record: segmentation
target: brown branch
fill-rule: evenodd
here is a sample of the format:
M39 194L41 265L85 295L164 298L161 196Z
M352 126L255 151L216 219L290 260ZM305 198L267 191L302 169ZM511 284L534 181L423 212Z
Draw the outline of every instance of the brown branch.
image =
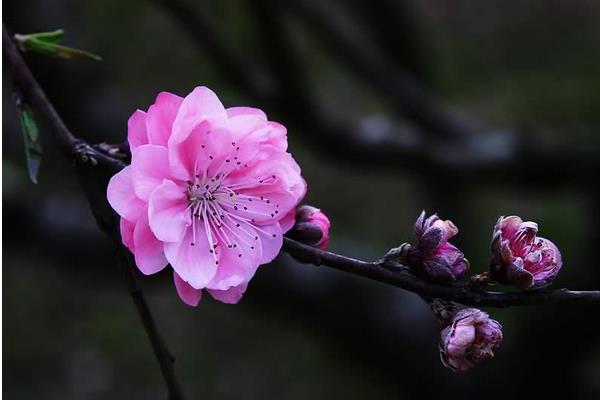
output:
M13 83L19 90L24 98L24 100L37 110L47 121L50 125L50 129L61 149L68 157L75 156L79 158L87 156L100 164L113 170L117 171L123 168L125 164L120 161L113 158L86 145L85 142L75 137L66 126L41 88L29 69L22 57L17 47L4 26L3 27L3 54L10 69Z
M466 305L475 306L502 307L532 305L579 304L589 304L600 305L600 291L573 291L565 289L549 290L542 290L527 292L493 292L473 289L466 285L445 286L424 281L406 272L402 266L382 261L368 262L355 259L322 250L285 238L283 250L302 263L326 266L404 289L426 298L438 298Z
M75 159L78 174L94 215L101 228L111 237L118 247L118 258L132 298L151 344L165 381L168 391L170 400L177 400L184 398L174 372L174 360L161 336L141 289L136 280L130 254L122 247L118 231L116 231L116 217L108 205L105 196L107 182L110 176L125 166L123 162L97 150L90 146L84 141L77 138L70 132L33 76L5 27L3 25L3 51L4 59L9 66L13 82L26 101L30 103L40 115L48 121L55 140L59 145L66 157L70 159Z
M175 358L169 351L161 335L151 311L148 305L141 287L136 278L136 270L134 262L130 253L119 244L117 246L117 254L128 288L130 294L140 316L148 337L152 345L167 387L170 400L178 400L184 398L182 391L173 368Z

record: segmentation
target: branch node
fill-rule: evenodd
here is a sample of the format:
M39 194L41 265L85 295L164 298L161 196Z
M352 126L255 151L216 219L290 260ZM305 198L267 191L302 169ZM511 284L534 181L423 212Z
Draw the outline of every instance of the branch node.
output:
M96 152L93 147L83 140L79 139L76 139L73 148L73 153L77 161L79 161L84 164L90 164L93 166L98 166L98 161L96 157Z

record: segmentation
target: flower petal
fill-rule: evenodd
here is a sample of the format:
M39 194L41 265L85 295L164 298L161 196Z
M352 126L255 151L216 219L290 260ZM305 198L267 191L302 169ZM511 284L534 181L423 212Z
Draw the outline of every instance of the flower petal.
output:
M183 180L192 180L195 175L208 169L218 151L216 151L211 147L209 134L211 126L207 123L203 123L196 126L188 136L181 142L170 142L168 149L170 168L174 177Z
M132 166L128 166L113 176L110 180L107 189L107 199L112 208L122 217L134 223L146 209L146 204L135 195L132 177Z
M142 145L136 149L132 155L132 179L135 192L140 199L147 201L151 192L162 183L164 179L169 179L171 176L169 169L168 152L165 147L153 145Z
M168 263L163 251L163 243L156 238L150 229L147 216L145 214L140 217L135 226L133 234L134 253L136 265L141 272L147 275L153 274L162 270Z
M207 87L196 87L183 101L180 106L177 115L173 124L171 142L179 143L186 139L197 126L203 122L208 121L213 125L225 125L227 120L227 114L222 104L215 93Z
M226 109L227 118L231 119L238 116L255 116L260 118L265 121L267 120L266 114L261 110L257 108L241 106L236 107L230 107Z
M216 273L218 267L210 247L208 239L204 230L197 225L187 229L181 241L164 243L164 250L167 259L179 276L193 287L197 289L203 289ZM194 238L194 227L196 232Z
M199 303L201 299L201 290L195 289L186 282L174 271L173 274L175 287L178 294L181 300L186 304L195 308Z
M163 146L167 146L168 141L171 135L173 124L183 99L182 97L166 92L160 92L157 97L154 104L148 109L146 121L148 139L149 143Z
M164 242L176 242L181 240L186 229L191 223L191 215L188 206L188 201L184 189L179 186L170 180L165 180L149 196L148 214L150 227L152 231L158 239Z
M209 293L214 299L222 302L228 304L235 304L239 302L243 296L247 288L247 283L242 283L242 284L230 288L226 290L220 290L206 289Z
M124 244L133 254L134 250L134 244L133 235L135 227L135 223L129 221L121 217L120 222L120 231L123 245Z
M295 217L296 211L295 209L291 209L288 213L284 215L284 217L280 220L279 221L280 226L283 233L287 233L290 229L292 229L295 223Z
M208 289L225 290L244 282L248 282L254 275L262 260L262 243L261 236L251 224L240 222L239 224L231 218L226 218L223 223L224 228L221 235L226 234L228 239L226 242L221 239L218 252L219 260L218 271L207 286Z
M128 120L128 140L131 153L138 147L145 144L148 144L148 137L146 125L146 121L147 115L144 111L136 110L130 117Z
M275 259L281 250L283 243L283 233L279 223L274 223L274 224L257 227L255 228L261 242L262 250L262 257L260 263L263 264L269 263Z

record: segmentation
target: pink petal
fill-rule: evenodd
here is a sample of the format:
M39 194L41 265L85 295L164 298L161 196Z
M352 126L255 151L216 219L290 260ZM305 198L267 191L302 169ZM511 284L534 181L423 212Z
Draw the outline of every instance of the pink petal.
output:
M163 243L156 238L150 229L147 216L144 213L137 222L134 229L133 238L135 252L134 253L136 265L141 272L147 275L156 273L162 270L168 263L163 251Z
M196 233L194 237L192 228L187 229L181 241L164 243L164 250L167 259L179 276L193 287L197 289L202 289L213 278L217 271L218 264L210 251L209 243L205 231L197 225L195 227Z
M248 115L260 117L262 119L266 121L267 117L265 113L261 110L257 108L241 106L239 107L230 107L225 110L229 119L238 116L248 116Z
M184 189L170 180L165 180L150 194L149 201L148 212L150 228L157 238L164 242L176 242L181 240L186 229L191 223L191 212L188 206L188 200Z
M120 222L120 231L123 245L124 244L133 254L134 250L134 243L133 236L135 225L135 223L129 221L121 217Z
M147 201L151 192L162 183L164 179L169 179L171 176L169 169L168 152L165 147L153 145L142 145L136 149L132 155L132 179L136 195L142 200Z
M267 122L266 118L264 114L240 114L233 117L229 118L228 125L236 141L240 141L246 136L259 129L267 127Z
M210 165L219 152L212 147L209 135L210 127L209 123L203 123L196 126L188 136L182 142L171 142L168 146L168 150L170 166L171 171L174 177L183 180L192 180L195 174L205 171Z
M179 96L166 92L160 92L157 97L154 104L148 109L146 124L149 143L163 146L167 146L168 140L170 138L173 124L183 99Z
M147 116L145 112L140 110L136 110L130 117L128 121L128 140L130 147L132 153L137 147L148 143L148 138L146 126L146 118Z
M112 208L122 217L134 223L138 219L140 215L146 211L146 204L135 195L133 182L132 179L132 166L127 166L110 179L107 189L107 199Z
M287 128L281 124L273 121L269 121L269 132L265 143L269 144L281 151L287 151Z
M226 205L228 211L236 214L243 218L252 219L257 223L264 224L269 224L280 220L297 205L306 192L306 183L296 169L296 164L288 153L275 153L268 159L244 169L231 173L224 181L224 185L231 185L235 186L237 182L246 182L245 187L238 190L241 195L254 197L260 200L239 206L236 211L234 204Z
M186 304L195 308L199 303L201 299L201 290L195 289L186 282L174 271L173 274L176 290L181 300Z
M254 275L262 259L262 243L261 236L252 226L245 224L238 227L231 221L225 220L224 224L228 226L225 231L232 242L228 245L222 241L218 251L219 259L219 263L217 272L211 281L206 287L212 289L221 290L225 290L238 285L243 282L248 282Z
M279 222L282 232L285 233L287 232L294 226L295 222L295 217L296 211L295 209L291 209L288 213L284 215L284 216Z
M262 250L262 257L260 263L263 264L269 263L275 259L281 250L283 243L283 233L278 222L274 224L256 227L257 233L261 242Z
M462 354L475 339L475 329L473 325L457 325L449 342L447 345L448 352L454 355Z
M169 141L176 142L183 142L199 124L208 121L213 125L226 125L227 115L223 106L214 92L206 87L196 87L183 101L180 107L174 122L172 130L173 134Z
M249 135L248 139L250 139L256 143L267 144L274 147L279 151L285 151L287 148L287 131L284 125L272 121L268 121L265 113L259 109L247 107L231 107L226 110L229 118L229 126L239 142L242 137Z
M284 192L278 192L266 190L264 192L250 189L239 190L240 196L252 196L253 202L241 202L226 204L222 205L227 211L241 218L251 220L256 224L265 225L273 224L285 216L288 212L294 208L297 203L296 199L291 194Z
M247 288L247 283L242 283L242 284L230 288L226 290L218 290L208 289L209 294L216 300L220 301L227 304L235 304L239 302L243 296Z

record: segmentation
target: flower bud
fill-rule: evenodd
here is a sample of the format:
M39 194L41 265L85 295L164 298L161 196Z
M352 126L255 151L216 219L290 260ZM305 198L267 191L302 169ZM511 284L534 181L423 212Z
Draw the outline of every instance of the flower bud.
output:
M424 210L415 223L415 230L418 240L417 246L412 247L408 252L407 261L413 274L434 282L440 282L444 283L456 281L464 275L468 268L468 262L463 253L453 245L447 241L459 232L457 228L450 220L442 220L435 214L426 219Z
M456 371L465 371L471 368L478 362L483 359L492 358L494 355L494 350L500 346L503 338L501 325L497 321L490 319L488 314L478 309L472 308L466 308L457 312L448 326L441 331L440 354L442 362L447 368Z
M500 217L494 229L491 246L492 256L490 271L491 278L501 283L514 285L522 289L540 288L546 286L555 278L562 266L562 258L559 250L550 240L536 236L538 229L537 223L528 221L524 222L519 216L510 216L508 217Z
M303 205L296 210L296 222L293 228L288 232L288 236L293 239L308 245L319 248L323 250L327 248L329 241L329 236L330 222L328 218L320 209L307 205Z

